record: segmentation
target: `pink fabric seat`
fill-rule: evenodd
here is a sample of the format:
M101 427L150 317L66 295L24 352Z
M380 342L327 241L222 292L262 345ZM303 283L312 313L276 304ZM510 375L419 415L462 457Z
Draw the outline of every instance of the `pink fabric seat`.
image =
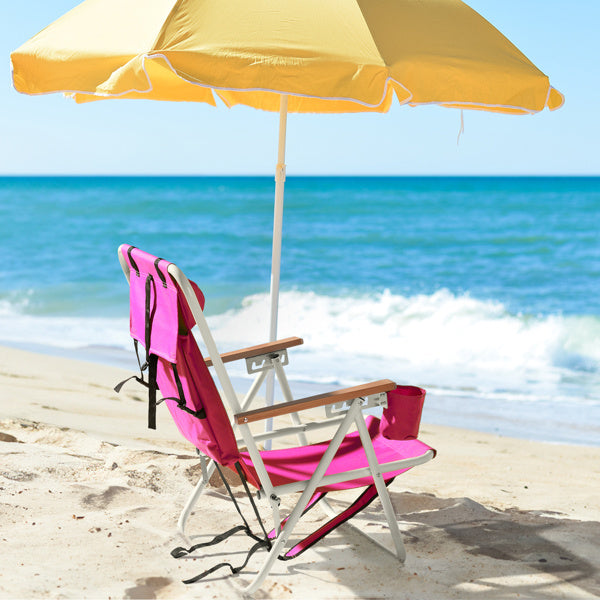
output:
M310 479L323 454L329 445L329 440L321 443L297 447L266 451L260 453L271 480L275 486ZM384 463L423 455L432 448L417 439L399 441L387 439L380 434L379 429L380 419L371 416L366 419L367 425L379 463ZM368 462L358 433L356 431L346 435L339 449L326 472L326 475L342 473L354 469L368 467ZM317 488L317 491L328 491L350 489L373 484L372 476L356 479ZM248 452L240 452L242 467L249 481L259 488L258 477ZM385 473L385 478L394 477L408 470L404 469Z

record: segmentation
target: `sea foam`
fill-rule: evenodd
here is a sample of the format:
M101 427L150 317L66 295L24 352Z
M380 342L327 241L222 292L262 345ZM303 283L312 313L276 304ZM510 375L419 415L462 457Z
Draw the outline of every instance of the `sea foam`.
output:
M595 341L600 335L600 320L594 317L576 316L511 314L500 302L479 300L466 295L454 295L445 289L430 295L402 296L385 291L379 294L336 297L318 295L311 292L289 291L281 294L279 317L279 338L297 334L305 340L304 347L294 351L294 376L301 379L349 384L367 378L385 377L447 388L461 388L489 392L518 394L528 388L528 393L557 394L556 386L566 379L597 375L600 371L600 349ZM246 297L240 308L209 319L217 340L229 348L264 339L267 330L268 296L263 294Z
M450 394L473 393L513 399L566 398L600 402L597 389L600 378L600 319L589 316L536 315L511 314L501 302L478 300L468 295L455 295L444 289L429 295L404 296L386 291L377 294L333 297L300 291L284 291L280 298L278 338L296 335L304 339L304 345L290 350L291 363L288 373L291 380L348 385L383 377L445 391ZM127 318L34 315L28 313L26 300L15 301L0 300L0 342L36 345L75 350L96 347L131 349ZM218 346L222 352L267 341L269 302L267 293L247 296L238 308L207 317ZM245 376L244 365L232 363L229 368L235 376Z
M64 316L32 314L27 311L28 305L27 297L14 302L6 299L0 301L0 343L10 344L15 343L24 346L44 346L50 348L69 349L76 350L90 347L129 348L131 344L129 333L129 321L128 316L121 318L82 316Z

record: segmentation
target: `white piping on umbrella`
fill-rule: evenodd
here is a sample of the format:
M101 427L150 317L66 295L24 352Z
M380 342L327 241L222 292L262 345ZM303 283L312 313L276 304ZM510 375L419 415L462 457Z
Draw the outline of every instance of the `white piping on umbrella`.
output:
M548 79L548 89L545 104L540 110L530 109L516 105L489 104L478 102L452 101L438 102L440 101L413 102L413 92L397 80L388 76L385 81L384 90L381 100L374 104L363 101L350 97L323 97L306 94L294 93L294 95L301 98L351 102L370 108L376 108L383 103L388 93L390 81L399 86L410 95L406 98L401 100L396 96L400 105L408 104L412 106L435 105L453 107L457 104L466 107L486 109L512 109L528 114L534 114L547 107L552 90L558 91L562 98L562 102L558 109L564 105L564 95L550 85ZM140 58L142 69L146 77L148 87L144 89L132 88L115 94L109 93L69 90L56 90L49 92L30 93L30 95L45 95L52 93L60 92L68 97L76 95L88 95L106 98L116 98L132 93L150 93L154 88L145 64L146 60L163 59L171 71L180 79L192 85L216 91L247 92L267 92L285 94L281 90L266 88L231 88L223 86L215 86L191 80L185 77L174 68L167 56L162 53L156 53L146 53L136 56L133 60ZM11 76L14 84L14 69L11 60ZM220 98L229 109L231 105L225 100ZM216 103L209 103L216 107Z

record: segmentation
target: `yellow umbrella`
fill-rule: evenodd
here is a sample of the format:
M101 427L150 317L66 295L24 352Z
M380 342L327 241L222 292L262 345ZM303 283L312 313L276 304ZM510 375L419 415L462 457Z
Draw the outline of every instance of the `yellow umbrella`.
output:
M559 108L563 97L549 85L548 78L487 21L460 0L251 0L87 0L42 31L12 54L14 85L22 93L73 92L77 101L113 97L213 102L215 94L229 106L240 103L266 110L279 110L279 94L289 94L288 112L331 112L388 111L393 96L410 105L434 103L454 107L520 113Z
M276 339L285 163L285 132L287 112L333 113L390 110L394 95L401 105L437 104L448 107L523 114L561 107L564 98L541 71L483 17L459 0L86 0L11 54L14 87L27 95L60 92L72 95L77 102L114 98L207 102L214 105L216 96L228 106L242 104L265 110L280 111L279 152L276 179L272 269L270 340Z

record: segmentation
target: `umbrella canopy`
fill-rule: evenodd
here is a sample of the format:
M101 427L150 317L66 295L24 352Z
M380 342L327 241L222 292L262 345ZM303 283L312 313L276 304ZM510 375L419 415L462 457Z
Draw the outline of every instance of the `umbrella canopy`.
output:
M78 102L114 97L215 103L215 95L229 105L242 104L266 110L280 110L279 94L288 94L288 112L329 112L388 111L395 95L401 104L417 105L434 103L452 107L514 113L528 113L560 107L564 98L550 86L549 81L516 47L479 14L459 0L277 0L86 0L12 53L14 88L26 94L61 92L72 93Z
M272 259L270 341L276 339L285 169L285 133L287 112L388 112L395 96L401 105L437 104L448 107L520 114L559 108L565 99L550 84L548 78L490 23L460 0L165 0L86 0L11 53L14 87L25 94L66 93L79 102L115 98L205 102L214 105L218 97L228 106L241 104L265 110L280 111L279 149L276 179ZM272 400L272 378L267 389L267 402Z

